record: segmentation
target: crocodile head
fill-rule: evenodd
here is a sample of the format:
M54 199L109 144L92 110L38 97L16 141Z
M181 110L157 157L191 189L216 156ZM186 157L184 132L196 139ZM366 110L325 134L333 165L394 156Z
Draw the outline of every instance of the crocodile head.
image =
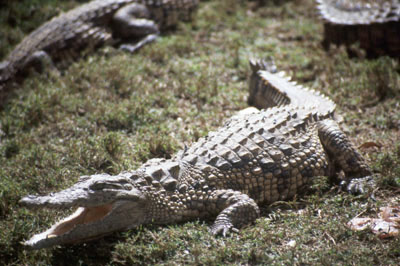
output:
M36 249L62 244L75 243L97 238L116 231L132 228L144 223L146 220L146 209L148 204L144 193L133 186L131 178L132 173L123 173L116 176L111 176L104 174L81 177L76 184L64 190L44 196L34 196L30 195L21 199L20 203L25 206L31 208L46 208L62 210L79 207L74 213L57 223L47 230L34 236L23 244Z

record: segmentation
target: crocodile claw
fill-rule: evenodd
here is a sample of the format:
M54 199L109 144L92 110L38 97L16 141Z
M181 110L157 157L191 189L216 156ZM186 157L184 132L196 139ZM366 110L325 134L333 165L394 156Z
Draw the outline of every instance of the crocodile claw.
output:
M240 231L236 228L235 229L231 223L216 223L210 228L210 232L214 235L218 235L220 234L224 237L226 237L229 233L230 232L234 232L236 233Z
M348 181L342 181L341 183L341 187L342 187L347 191L353 194L365 194L376 186L376 182L374 176L368 176L360 178L355 178Z

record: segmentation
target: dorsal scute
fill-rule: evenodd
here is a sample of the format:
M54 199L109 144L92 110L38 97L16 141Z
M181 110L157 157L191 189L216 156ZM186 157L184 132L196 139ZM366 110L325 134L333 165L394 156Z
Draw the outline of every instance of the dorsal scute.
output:
M137 174L131 178L138 184L145 184L151 186L158 187L162 187L168 191L174 191L178 183L181 169L179 161L173 160L168 160L161 158L155 158L150 160L143 164L141 168L137 170Z

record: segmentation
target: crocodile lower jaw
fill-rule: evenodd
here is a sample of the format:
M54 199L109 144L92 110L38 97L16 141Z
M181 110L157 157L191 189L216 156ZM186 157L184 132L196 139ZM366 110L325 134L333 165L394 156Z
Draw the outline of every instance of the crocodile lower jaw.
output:
M86 225L100 221L110 213L112 209L112 204L103 205L94 207L80 207L71 215L67 217L55 224L50 228L43 232L35 235L29 240L24 243L26 245L35 248L41 241L50 239L54 238L61 238L72 230L78 225ZM68 242L71 244L89 239L80 239L74 241Z

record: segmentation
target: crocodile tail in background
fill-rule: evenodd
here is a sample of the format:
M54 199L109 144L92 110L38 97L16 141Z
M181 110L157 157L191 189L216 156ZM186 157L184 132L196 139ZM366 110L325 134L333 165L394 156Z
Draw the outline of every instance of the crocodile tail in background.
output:
M276 106L289 105L293 105L302 108L317 110L319 116L324 117L329 117L333 116L336 107L335 103L324 95L317 91L303 87L290 80L283 72L277 72L275 65L271 62L267 62L260 60L250 60L250 65L253 72L250 79L249 94L248 103L253 106L259 109L264 109Z
M340 44L349 45L359 42L361 48L366 50L368 57L374 57L384 55L388 55L394 57L400 57L400 0L316 0L318 9L321 16L324 21L324 38L323 45L327 50L331 44L342 45Z

